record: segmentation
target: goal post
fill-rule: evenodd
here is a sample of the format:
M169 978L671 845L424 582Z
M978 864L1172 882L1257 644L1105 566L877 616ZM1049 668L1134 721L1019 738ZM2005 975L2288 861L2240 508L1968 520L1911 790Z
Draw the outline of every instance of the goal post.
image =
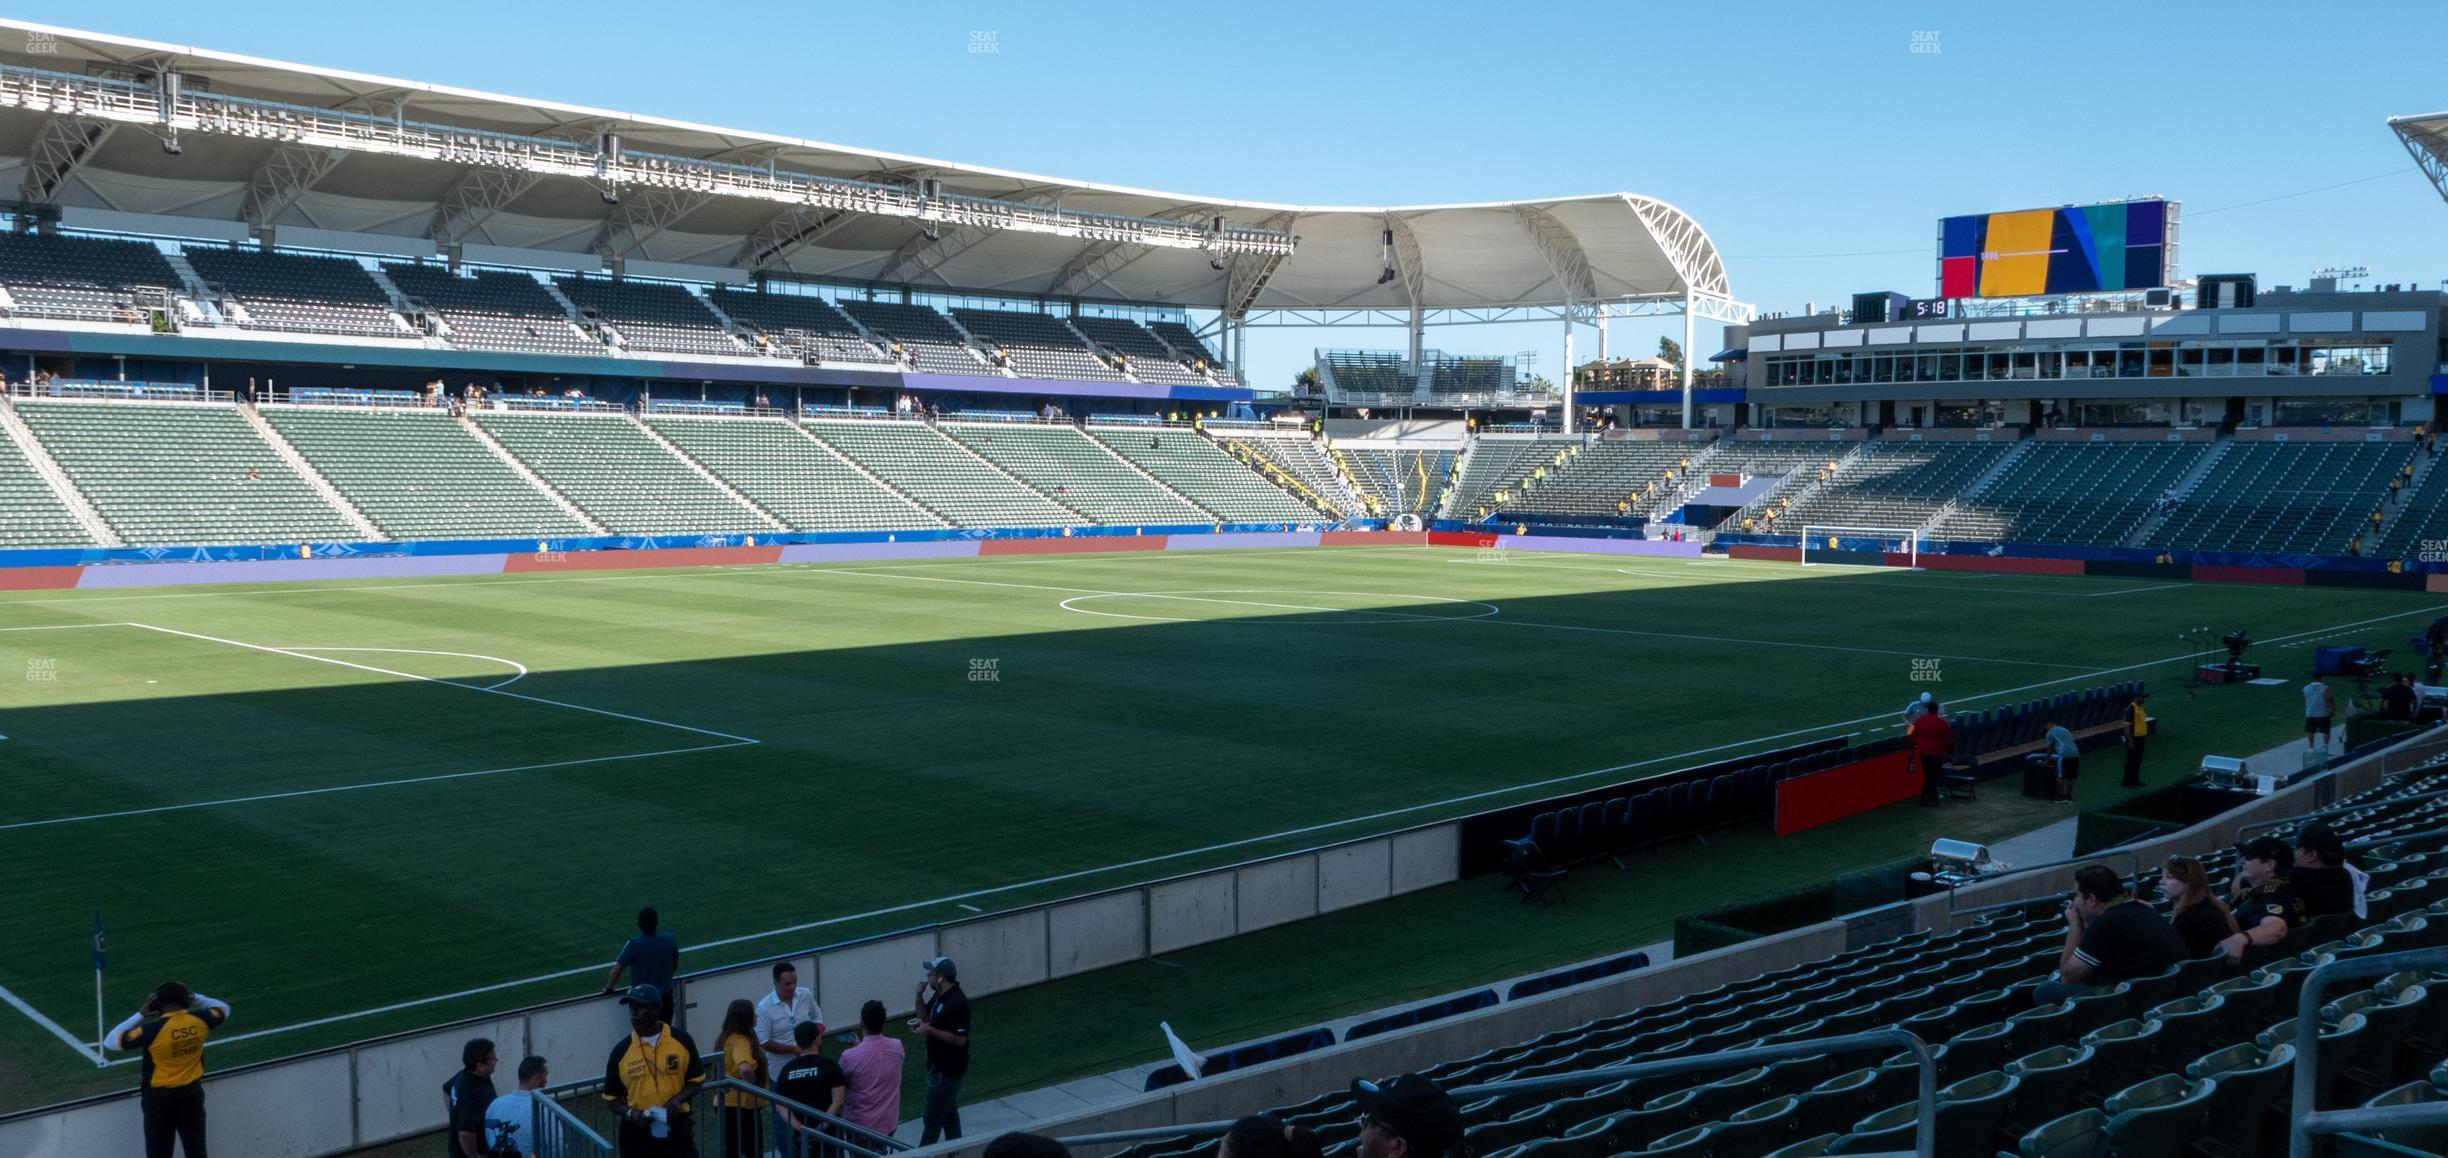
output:
M1827 525L1806 525L1801 534L1800 564L1811 565L1814 552L1824 555L1877 553L1882 556L1900 555L1905 557L1908 568L1919 569L1919 550L1924 536L1919 528L1891 528Z

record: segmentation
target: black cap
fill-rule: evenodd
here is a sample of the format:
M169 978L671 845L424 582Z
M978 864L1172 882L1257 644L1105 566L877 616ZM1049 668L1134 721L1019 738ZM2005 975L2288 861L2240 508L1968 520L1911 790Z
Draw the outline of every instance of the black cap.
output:
M1462 1137L1464 1128L1458 1105L1440 1086L1420 1074L1405 1074L1382 1086L1366 1080L1356 1080L1350 1089L1362 1112L1408 1143L1411 1150L1425 1158L1444 1155Z
M2315 823L2304 827L2296 834L2295 847L2299 849L2308 849L2318 854L2325 860L2334 862L2343 860L2345 853L2343 842L2335 830L2325 824Z
M660 1007L663 997L662 991L656 985L641 983L630 987L619 1000L622 1005L635 1007Z
M2292 849L2286 842L2276 837L2267 835L2253 838L2238 845L2238 851L2241 858L2267 860L2290 864Z
M951 958L939 956L925 960L922 964L925 971L940 976L945 980L957 983L958 977L957 966Z

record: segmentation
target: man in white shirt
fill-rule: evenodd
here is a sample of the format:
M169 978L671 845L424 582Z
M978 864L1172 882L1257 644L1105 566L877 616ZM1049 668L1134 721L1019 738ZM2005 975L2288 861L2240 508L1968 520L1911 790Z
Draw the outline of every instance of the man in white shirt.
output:
M2329 744L2334 712L2334 695L2321 675L2316 675L2303 688L2307 750L2326 750Z
M531 1055L521 1060L516 1071L518 1082L516 1090L493 1099L483 1114L484 1138L492 1153L514 1152L519 1155L532 1156L538 1153L537 1105L542 1100L536 1092L548 1084L549 1074L545 1058Z
M755 1031L765 1055L767 1075L778 1075L787 1063L803 1051L795 1043L796 1026L803 1023L816 1024L820 1038L825 1027L823 1015L812 992L797 985L795 966L788 960L773 965L773 989L758 1001L755 1013Z

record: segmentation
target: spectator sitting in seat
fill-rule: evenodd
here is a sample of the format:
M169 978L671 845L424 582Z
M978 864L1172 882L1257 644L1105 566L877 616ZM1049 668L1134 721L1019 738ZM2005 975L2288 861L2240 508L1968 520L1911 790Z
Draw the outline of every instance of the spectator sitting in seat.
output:
M2363 884L2368 878L2346 863L2344 847L2336 832L2324 823L2307 824L2296 836L2289 884L2303 908L2306 921L2335 913L2363 914Z
M2212 893L2206 869L2193 857L2179 855L2168 857L2160 881L2161 896L2172 904L2171 924L2185 941L2190 957L2205 957L2216 951L2221 943L2238 931L2235 920L2225 904Z
M2036 1005L2052 1005L2093 989L2157 974L2186 958L2186 943L2164 917L2132 896L2116 871L2093 863L2075 873L2076 892L2064 910L2068 931L2056 979L2039 985L2033 992Z
M2291 849L2277 837L2257 837L2241 846L2239 866L2228 903L2240 931L2221 942L2220 947L2231 962L2240 962L2248 946L2271 947L2283 941L2291 930L2306 923L2302 902L2289 886L2288 873L2293 858Z
M1383 1087L1366 1080L1355 1081L1350 1089L1362 1112L1357 1151L1358 1158L1441 1158L1463 1137L1463 1122L1455 1100L1434 1082L1420 1074L1404 1074Z
M1273 1115L1249 1115L1235 1121L1218 1145L1217 1158L1319 1158L1321 1149L1314 1135L1305 1128L1289 1125Z

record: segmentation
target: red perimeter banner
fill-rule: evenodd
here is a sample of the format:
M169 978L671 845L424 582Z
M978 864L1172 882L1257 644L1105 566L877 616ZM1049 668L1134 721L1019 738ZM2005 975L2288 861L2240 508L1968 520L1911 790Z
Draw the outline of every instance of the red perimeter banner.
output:
M1899 751L1785 780L1776 785L1775 832L1780 837L1833 822L1869 810L1918 796L1922 778L1911 770L1908 753Z

